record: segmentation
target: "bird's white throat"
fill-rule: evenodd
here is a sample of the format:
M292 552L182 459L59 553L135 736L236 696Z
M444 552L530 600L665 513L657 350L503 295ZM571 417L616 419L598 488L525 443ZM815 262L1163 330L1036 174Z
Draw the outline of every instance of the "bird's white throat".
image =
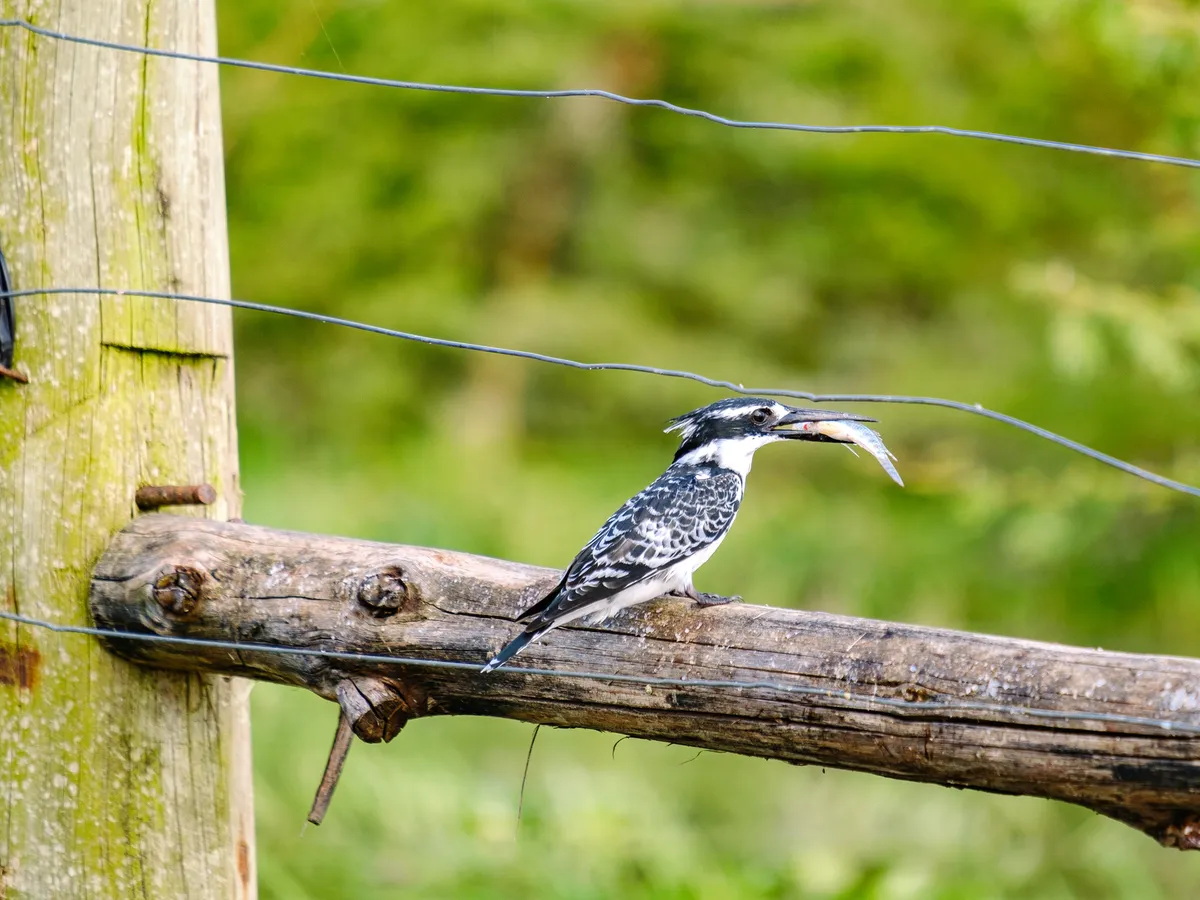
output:
M722 438L710 441L690 451L676 461L676 465L695 465L710 464L736 472L744 478L751 469L755 451L767 444L781 439L772 435L753 435L735 438Z

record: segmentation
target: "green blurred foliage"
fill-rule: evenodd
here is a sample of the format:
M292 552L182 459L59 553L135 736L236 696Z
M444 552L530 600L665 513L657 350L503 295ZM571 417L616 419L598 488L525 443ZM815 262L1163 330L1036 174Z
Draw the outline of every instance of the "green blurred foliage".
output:
M388 90L226 69L222 74L235 294L416 331L573 357L684 368L747 384L946 396L999 408L1185 481L1200 482L1199 176L1185 169L936 136L824 136L726 129L695 119L589 99L541 101ZM534 756L519 835L514 817L528 727L504 722L420 721L387 748L356 748L325 827L299 833L335 717L332 707L292 691L258 688L254 715L263 897L504 897L785 898L1196 897L1200 862L1162 850L1131 830L1068 807L720 757L626 741L611 759L606 736L544 731ZM595 86L745 118L832 124L944 124L1180 155L1200 156L1200 9L1181 0L981 0L977 2L556 2L389 4L367 0L220 3L221 52L287 64L423 81L525 88ZM701 575L702 589L743 594L748 600L1138 651L1198 654L1200 506L999 424L937 409L871 406L910 486L898 491L874 464L829 447L775 447L761 453L737 529ZM611 510L661 471L673 449L663 421L720 395L690 383L635 374L588 373L410 344L266 315L238 318L239 403L247 516L264 524L450 547L561 567Z

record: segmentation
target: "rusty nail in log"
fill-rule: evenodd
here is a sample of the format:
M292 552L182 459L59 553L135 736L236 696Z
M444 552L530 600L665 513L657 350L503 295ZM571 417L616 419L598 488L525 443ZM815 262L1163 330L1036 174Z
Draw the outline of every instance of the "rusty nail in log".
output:
M391 567L365 577L359 585L357 592L358 602L367 608L374 617L383 618L393 615L400 610L410 595L408 586L404 579L402 570L398 567Z
M8 378L23 384L28 384L29 380L27 376L20 372L0 365L0 377Z
M334 790L335 790L353 739L353 732L350 720L344 711L340 711L338 724L323 775L306 820L316 826L321 824L330 804Z
M154 583L152 591L154 599L162 609L174 615L185 616L195 611L200 602L202 585L206 576L198 570L184 566L176 566L161 573Z
M138 488L135 496L136 504L143 512L166 506L195 505L211 505L216 499L216 490L211 484L200 484L198 485L148 485Z

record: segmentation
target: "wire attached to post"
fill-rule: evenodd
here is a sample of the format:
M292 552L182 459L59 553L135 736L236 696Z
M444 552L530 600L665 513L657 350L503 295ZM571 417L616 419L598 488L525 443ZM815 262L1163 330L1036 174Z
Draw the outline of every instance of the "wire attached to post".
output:
M114 42L54 31L17 18L0 19L0 27L17 27L44 38L148 56L211 64L385 88L496 97L551 99L591 97L631 106L655 108L737 129L771 130L818 134L862 134L939 135L997 142L1199 169L1200 159L1182 157L936 125L900 126L876 125L824 126L781 122L740 120L658 99L628 97L608 90L583 88L542 90L481 87L420 82L337 73L228 57L211 56Z
M1172 733L1187 738L1200 737L1200 725L1184 721L1111 713L1059 710L956 699L914 700L880 696L835 688L824 688L766 680L751 681L638 675L607 672L510 666L480 678L531 677L570 678L683 689L764 690L836 702L838 706L869 711L875 709L899 716L921 715L925 713L978 713L999 712L1041 720L1141 728ZM261 652L399 666L464 670L479 675L481 661L440 660L257 643L132 632L85 626L61 624L17 613L0 610L0 619L59 633L85 635L114 640L129 640L189 647L222 649L237 653Z
M288 316L434 346L507 356L588 371L627 371L689 380L707 386L753 396L775 396L816 402L860 402L934 406L985 417L1027 432L1158 486L1200 498L1200 488L1160 475L1018 418L974 404L944 398L878 394L826 394L770 387L749 387L731 381L711 378L689 371L626 363L590 363L529 351L434 337L307 311L247 301L167 292L86 287L56 287L8 292L8 296L59 295L129 296L202 303Z

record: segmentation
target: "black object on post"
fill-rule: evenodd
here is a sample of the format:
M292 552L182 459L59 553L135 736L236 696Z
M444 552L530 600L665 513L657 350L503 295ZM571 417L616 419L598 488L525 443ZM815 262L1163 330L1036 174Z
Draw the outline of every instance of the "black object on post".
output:
M15 315L11 298L5 295L11 290L11 284L2 248L0 248L0 292L6 296L0 296L0 366L11 369L14 361L15 339Z
M0 249L0 377L7 377L22 383L27 383L28 379L22 374L13 369L15 348L15 315L13 298L7 295L12 289L12 284L2 249Z

